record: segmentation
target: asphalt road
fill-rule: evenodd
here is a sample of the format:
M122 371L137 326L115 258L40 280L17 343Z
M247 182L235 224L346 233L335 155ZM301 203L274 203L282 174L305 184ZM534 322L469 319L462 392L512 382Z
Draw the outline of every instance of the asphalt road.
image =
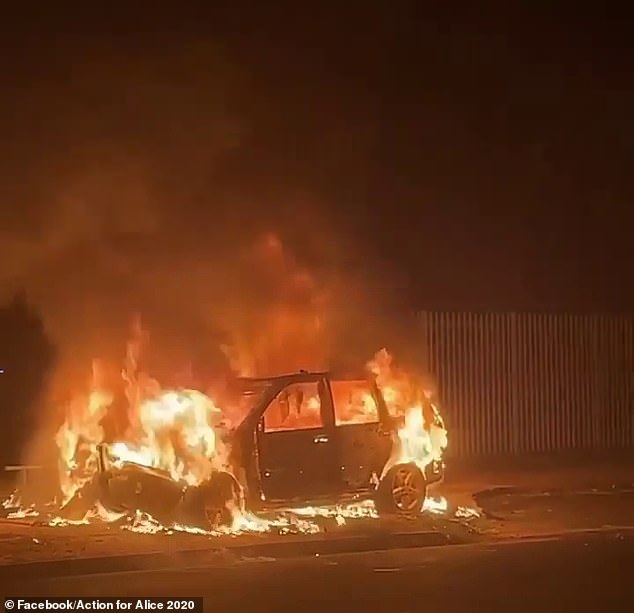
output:
M500 490L485 493L476 497L477 503L483 511L484 516L490 520L490 528L497 527L504 534L523 534L550 533L567 530L594 529L608 527L634 526L634 490L621 490L566 492L551 491L521 492Z
M632 573L634 566L634 534L627 530L563 535L557 538L449 546L281 559L267 558L250 559L228 556L215 563L167 571L145 571L99 574L53 579L42 578L3 587L4 595L23 596L203 596L206 611L274 612L279 611L356 611L405 613L425 611L502 613L528 611L532 613L580 611L623 612L633 610Z
M160 569L204 563L226 550L235 556L286 558L299 555L325 555L376 550L414 548L444 544L494 542L500 539L557 534L578 530L634 527L634 492L630 490L614 490L575 492L504 490L483 493L476 498L483 511L482 517L463 520L428 514L413 520L364 519L350 520L343 526L337 526L334 519L324 520L323 531L315 535L268 534L213 537L179 533L167 534L133 534L117 525L97 523L85 526L53 527L27 523L34 520L0 521L0 582L41 575L69 576L82 573Z
M41 528L26 525L0 539L0 550L8 563L0 566L0 595L27 596L204 596L206 611L274 612L300 609L302 613L333 611L355 611L407 613L430 610L449 612L594 611L634 611L632 572L634 565L634 493L631 488L572 491L512 488L489 491L475 497L486 515L469 523L475 534L469 535L459 525L434 516L387 526L382 520L357 520L342 529L335 529L313 542L306 536L213 538L185 535L182 541L163 535L132 534L110 526ZM427 532L395 538L408 524L410 529L425 528ZM53 561L66 546L66 562ZM362 552L358 542L346 543L366 534ZM557 535L546 538L524 538L544 534ZM448 528L456 538L446 539ZM196 542L196 551L184 554Z

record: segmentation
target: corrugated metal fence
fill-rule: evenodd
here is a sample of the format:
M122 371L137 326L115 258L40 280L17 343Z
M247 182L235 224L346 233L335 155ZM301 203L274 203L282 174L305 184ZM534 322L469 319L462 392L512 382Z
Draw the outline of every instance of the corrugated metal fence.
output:
M424 356L428 370L436 379L451 440L449 452L453 457L508 453L543 452L571 449L616 449L634 446L634 316L521 313L479 313L421 312L418 317L423 336Z

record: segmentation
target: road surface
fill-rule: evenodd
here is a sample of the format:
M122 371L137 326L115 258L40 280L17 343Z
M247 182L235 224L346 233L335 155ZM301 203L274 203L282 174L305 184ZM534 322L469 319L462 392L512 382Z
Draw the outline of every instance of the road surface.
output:
M43 578L13 583L5 593L14 596L151 596L204 597L205 611L237 611L255 613L294 611L305 613L331 611L360 611L394 613L417 613L423 611L509 613L575 612L580 611L623 612L633 610L632 573L634 566L634 537L630 531L615 530L584 534L566 534L555 538L476 544L281 559L228 556L213 563L163 571L96 574L63 578Z
M426 514L416 519L350 519L341 527L333 519L323 520L320 534L246 534L238 536L209 536L178 533L140 534L122 530L120 525L99 523L77 526L55 527L37 524L39 518L20 520L0 520L0 580L15 566L59 560L73 562L76 568L78 559L105 557L160 556L170 559L181 551L242 550L251 555L288 555L288 551L301 550L310 543L309 551L313 553L340 553L344 551L380 549L403 546L402 537L393 539L393 535L415 534L415 546L464 543L504 538L555 534L571 530L598 529L613 527L634 527L634 489L616 489L569 491L500 489L487 491L475 496L482 517L461 520L445 515Z
M274 612L279 611L356 611L406 613L423 611L500 613L590 611L634 611L631 576L634 565L634 492L626 482L623 487L609 486L595 491L582 483L571 489L544 488L542 482L531 488L491 488L474 496L483 516L461 525L446 517L429 517L393 523L369 519L354 521L319 535L270 535L212 538L191 535L135 534L107 524L56 528L0 521L0 595L7 596L204 596L206 611Z

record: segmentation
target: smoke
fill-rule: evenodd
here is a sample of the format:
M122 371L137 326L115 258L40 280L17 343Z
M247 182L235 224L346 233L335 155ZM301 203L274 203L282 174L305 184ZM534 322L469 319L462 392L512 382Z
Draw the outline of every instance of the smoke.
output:
M196 214L195 199L204 200L208 208L228 206L225 199L200 185L200 177L209 178L240 143L240 123L236 114L228 112L228 99L238 75L217 49L203 44L187 44L161 50L150 48L130 56L128 50L101 43L93 48L60 50L57 64L48 63L48 73L27 90L21 82L14 83L15 101L2 115L13 120L5 126L7 137L2 153L9 159L0 178L0 197L7 212L0 227L0 290L4 298L21 286L42 307L49 331L62 350L63 369L73 360L78 368L95 351L109 355L120 350L130 312L145 307L145 291L154 269L165 270L167 262L186 263L190 244L202 238L190 228L200 228L206 219ZM214 241L214 232L209 233L206 240Z
M376 349L399 335L392 328L394 308L402 292L402 280L377 260L355 226L341 226L323 194L280 174L274 163L268 174L265 154L253 161L260 114L249 108L248 77L218 49L208 45L190 44L127 56L115 47L84 50L80 58L61 55L59 74L40 81L33 92L21 94L11 111L12 125L5 125L9 152L2 179L0 196L8 213L0 227L0 298L22 287L43 313L46 327L61 355L47 410L42 410L42 428L59 420L59 410L70 392L87 387L93 358L120 365L132 315L140 314L152 337L145 367L168 385L193 366L203 380L228 367L242 374L268 374L301 369L360 368ZM339 117L335 126L342 139L350 139ZM28 127L39 121L37 135ZM70 79L55 78L69 72Z

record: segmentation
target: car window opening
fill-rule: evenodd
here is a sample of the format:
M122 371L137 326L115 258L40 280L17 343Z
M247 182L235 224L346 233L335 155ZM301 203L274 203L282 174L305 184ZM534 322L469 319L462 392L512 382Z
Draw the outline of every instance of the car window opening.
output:
M318 428L323 426L321 410L321 404L317 383L300 383L290 385L282 390L271 403L264 413L265 432Z
M363 381L332 381L331 386L334 404L336 425L374 423L379 422L378 412L376 402L368 386L367 382Z

